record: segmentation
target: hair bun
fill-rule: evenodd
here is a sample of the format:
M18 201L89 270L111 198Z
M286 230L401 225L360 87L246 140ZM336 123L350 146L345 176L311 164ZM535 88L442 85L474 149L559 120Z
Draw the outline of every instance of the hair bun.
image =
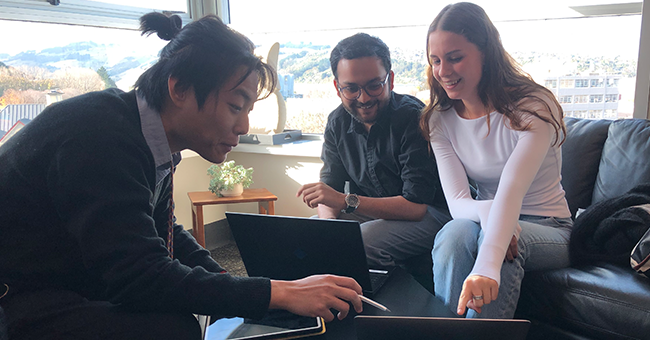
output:
M177 31L180 31L182 27L182 20L180 16L176 15L172 15L170 18L170 21L171 19L173 25L176 27Z
M182 19L177 15L168 16L162 13L155 12L146 14L140 18L140 30L142 31L142 35L150 35L157 32L158 37L164 40L168 41L174 38L181 29L182 27Z

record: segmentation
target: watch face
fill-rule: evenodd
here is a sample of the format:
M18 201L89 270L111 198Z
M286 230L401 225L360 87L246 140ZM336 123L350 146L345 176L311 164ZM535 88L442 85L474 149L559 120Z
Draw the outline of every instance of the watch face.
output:
M355 194L350 194L348 195L347 195L345 200L348 206L356 208L359 204L360 202L358 196Z

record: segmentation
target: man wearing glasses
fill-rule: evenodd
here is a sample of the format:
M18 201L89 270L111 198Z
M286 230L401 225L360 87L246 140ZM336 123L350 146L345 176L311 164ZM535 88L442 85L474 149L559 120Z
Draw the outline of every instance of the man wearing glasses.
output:
M435 161L428 151L428 146L419 129L419 117L424 104L415 97L393 93L394 79L388 47L379 39L360 32L343 40L333 49L330 59L336 90L342 102L329 116L324 135L324 141L321 159L325 163L320 174L320 182L303 185L297 193L309 207L317 208L319 218L334 218L356 220L360 221L370 267L388 267L402 264L414 256L423 255L429 259L435 234L450 218L439 180Z

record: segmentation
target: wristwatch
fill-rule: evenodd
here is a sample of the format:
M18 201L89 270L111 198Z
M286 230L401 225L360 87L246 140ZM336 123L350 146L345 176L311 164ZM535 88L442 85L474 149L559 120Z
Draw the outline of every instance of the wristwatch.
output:
M354 194L347 194L345 198L345 202L347 205L347 207L341 211L348 214L354 212L357 208L359 206L360 202L358 195Z

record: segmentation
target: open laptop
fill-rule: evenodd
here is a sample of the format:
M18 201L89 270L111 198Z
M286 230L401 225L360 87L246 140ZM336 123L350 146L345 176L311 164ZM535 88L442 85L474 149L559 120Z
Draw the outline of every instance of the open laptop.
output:
M390 275L390 270L380 269L369 269L366 258L359 222L355 221L293 217L270 215L226 212L227 219L249 276L260 276L283 280L294 280L317 274L334 274L353 278L363 287L364 295L373 296Z
M470 339L493 340L525 340L530 326L530 321L526 320L504 319L474 319L426 317L373 316L357 315L354 320L356 332L358 340L389 340L398 339L421 340L463 340Z

